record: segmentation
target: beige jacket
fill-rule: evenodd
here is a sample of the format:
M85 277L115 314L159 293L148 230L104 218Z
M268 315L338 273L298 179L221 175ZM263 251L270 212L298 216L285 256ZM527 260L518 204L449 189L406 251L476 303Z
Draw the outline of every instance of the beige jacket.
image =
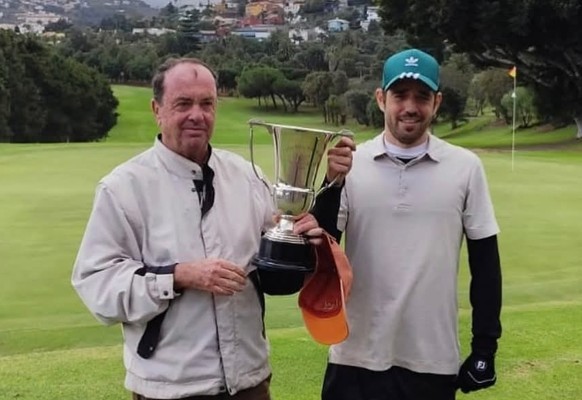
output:
M204 291L188 290L179 295L173 292L173 275L164 266L210 258L227 259L250 271L250 260L259 249L260 235L271 223L274 206L268 190L255 175L249 162L232 153L214 149L208 163L214 172L215 202L209 212L202 219L197 192L193 188L193 179L203 178L200 166L172 152L157 139L152 148L117 167L99 183L92 211L73 271L72 283L86 306L102 322L107 324L122 323L123 329L127 389L152 398L178 398L193 395L210 395L225 391L232 394L256 385L269 376L268 345L262 334L261 308L255 288L249 279L245 290L232 296L216 296ZM141 358L136 351L148 321L168 308L157 347L150 359Z

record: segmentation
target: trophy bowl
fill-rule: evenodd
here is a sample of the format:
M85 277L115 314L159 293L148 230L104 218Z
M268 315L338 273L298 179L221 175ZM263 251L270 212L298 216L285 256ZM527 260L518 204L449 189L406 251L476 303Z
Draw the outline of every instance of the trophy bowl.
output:
M302 286L305 274L313 272L315 263L313 247L304 236L293 233L294 220L311 209L318 194L335 184L335 180L316 191L315 186L319 168L328 147L335 139L344 136L353 137L353 133L345 129L337 132L296 126L268 123L261 120L252 119L249 121L251 162L256 175L269 189L280 218L274 227L266 231L261 239L259 251L251 262L258 269L262 284L267 287L266 294L287 294L297 292ZM275 179L272 185L262 178L255 167L253 147L255 127L262 127L272 136L274 149Z

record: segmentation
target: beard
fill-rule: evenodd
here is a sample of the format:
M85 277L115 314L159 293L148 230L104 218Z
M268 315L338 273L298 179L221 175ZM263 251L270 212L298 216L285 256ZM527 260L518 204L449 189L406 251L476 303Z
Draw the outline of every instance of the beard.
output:
M422 141L422 139L428 132L430 125L430 121L420 121L409 127L397 120L389 120L387 123L388 130L394 139L399 143L407 147L418 144Z

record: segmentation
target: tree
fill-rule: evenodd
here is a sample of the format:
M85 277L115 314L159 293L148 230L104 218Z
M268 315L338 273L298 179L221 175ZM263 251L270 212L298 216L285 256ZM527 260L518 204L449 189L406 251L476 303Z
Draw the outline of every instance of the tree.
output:
M126 72L125 76L133 81L147 82L153 75L154 66L157 60L156 54L152 53L145 52L142 54L133 56L125 68Z
M227 93L236 89L237 85L236 79L238 75L237 71L232 69L226 68L222 68L217 71L218 78L217 83L218 89L223 93Z
M493 66L508 69L516 65L519 82L532 87L536 94L538 108L542 116L560 122L573 118L578 126L582 128L582 32L579 28L579 23L582 18L582 4L577 0L474 0L470 1L446 0L435 2L428 0L416 0L404 2L400 0L381 0L383 26L389 33L401 28L415 36L425 38L431 35L444 39L458 51L470 54L472 60L482 66ZM582 137L582 129L578 129L577 137Z
M301 7L299 11L299 14L303 16L303 15L312 14L322 14L324 13L325 5L325 0L307 0Z
M46 24L44 28L45 32L64 32L68 30L73 26L70 22L63 18L61 18L55 22L51 22L47 24Z
M296 46L292 42L290 38L282 32L277 31L272 34L270 38L272 42L273 47L271 51L276 57L279 62L287 62L291 60L296 52ZM299 42L303 39L300 36Z
M330 93L333 86L333 75L329 72L313 72L308 74L302 84L302 88L306 98L315 106L321 109L324 117L324 121L328 122L328 115L326 111L326 103L331 93Z
M199 42L199 28L200 14L198 10L194 9L185 12L179 20L178 33L178 38L181 45L181 54L194 53L200 49Z
M46 62L42 65L28 65L34 75L36 83L44 100L47 110L42 136L33 141L50 142L75 141L83 142L102 139L116 123L117 117L115 110L118 104L106 79L95 70L73 60L64 58L55 54L47 54Z
M85 53L89 51L97 45L93 41L93 37L88 31L84 31L79 29L73 28L68 34L64 43L62 47L66 48L67 53L64 55L72 56L76 53Z
M466 100L466 96L464 96L459 92L450 87L443 86L441 89L443 96L443 100L439 109L439 114L445 116L451 124L451 129L458 128L459 122L462 118Z
M371 125L376 128L383 128L385 123L384 119L384 115L378 106L376 99L373 96L369 101L367 105L367 115Z
M45 45L33 37L19 35L6 31L0 31L0 92L3 100L0 100L0 140L5 141L25 143L36 142L82 141L98 140L106 136L108 131L115 125L117 116L115 112L117 102L106 79L94 69L82 64L71 58L58 55L54 49ZM5 101L9 101L9 107L5 107Z
M333 86L330 90L331 93L337 95L342 95L348 90L349 86L349 80L345 72L340 70L333 73L332 78Z
M441 90L443 94L443 100L440 108L439 113L446 116L451 123L451 128L454 129L458 126L458 122L463 118L468 96L468 91L471 80L473 76L473 68L464 54L454 54L444 63L441 69Z
M375 20L371 20L368 26L368 35L373 36L378 36L382 34L381 28L379 23Z
M379 0L379 15L381 18L380 24L388 35L395 35L401 32L406 32L405 37L406 41L410 46L419 48L432 54L438 60L442 60L447 36L438 30L439 24L439 15L445 12L446 8L441 5L443 2L454 1L462 2L462 0L445 0L438 2L431 0L414 0L410 1L396 0Z
M367 106L372 96L368 93L358 90L351 90L345 93L346 101L349 112L352 117L360 124L368 126L370 125L370 121L367 112Z
M156 44L157 53L167 55L176 54L180 54L181 50L181 44L177 34L165 34L160 37Z
M122 14L115 14L108 17L103 18L100 23L99 28L103 30L119 31L126 32L131 32L135 25L135 23L128 18Z
M384 62L388 57L405 48L409 48L410 46L407 42L404 34L400 30L392 36L386 36L374 46L374 50L372 53L372 58L368 61L369 69L369 76L373 79L378 79L382 74Z
M0 49L3 49L4 57L7 62L6 88L10 102L7 124L9 128L11 142L36 142L42 131L47 113L40 90L36 85L31 73L31 63L39 62L42 57L42 46L31 37L25 37L17 36L7 31L1 31L2 35Z
M471 105L467 107L473 110L472 116L483 115L485 105L487 101L487 93L486 93L483 81L484 77L483 73L479 73L474 75L469 86L468 93L468 100Z
M245 97L250 98L258 98L259 104L262 97L267 97L271 99L275 109L277 109L277 103L275 99L276 92L274 86L275 82L280 79L285 79L284 75L278 70L274 68L262 66L252 67L243 70L239 78L238 85L239 93Z
M308 70L313 71L328 71L328 65L326 59L326 53L323 45L317 43L313 43L305 43L301 46L301 50L294 55L293 59L298 65Z
M333 94L329 96L329 97L325 104L326 105L325 110L327 114L326 120L332 123L337 126L341 124L345 124L346 120L346 109L345 100L344 96L340 96Z
M163 27L175 29L178 25L179 15L179 9L172 4L170 1L166 6L160 9L159 18Z
M10 93L7 84L8 84L7 79L8 75L7 64L8 64L3 51L0 51L0 142L9 142L13 134L8 124L8 120L10 113Z
M497 118L501 118L503 115L503 109L501 101L503 97L512 87L511 78L508 77L506 70L497 68L490 68L479 73L480 79L480 83L483 87L488 102L494 109L495 114Z
M536 117L536 111L533 92L525 87L517 87L514 95L513 90L505 94L502 99L502 105L506 111L507 117L506 123L510 124L513 117L513 110L514 96L515 98L515 102L516 120L520 127L525 128L530 127Z
M239 77L237 86L239 94L247 98L257 98L260 107L261 102L261 98L263 95L263 88L261 87L261 83L260 71L256 68L249 68L242 71L241 75Z
M300 81L283 78L279 78L273 83L273 88L275 92L282 101L285 106L286 102L291 108L292 112L297 112L299 107L305 100L305 96L302 89Z
M358 49L355 47L350 45L341 48L339 52L339 58L337 66L337 69L345 72L348 77L354 77L358 76L358 70L356 64L360 57Z

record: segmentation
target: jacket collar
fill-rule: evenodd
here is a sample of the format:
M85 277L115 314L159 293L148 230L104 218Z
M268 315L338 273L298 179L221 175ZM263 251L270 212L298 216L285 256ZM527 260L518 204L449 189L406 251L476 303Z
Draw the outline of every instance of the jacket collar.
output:
M161 134L158 134L155 139L153 150L156 155L167 170L174 175L185 178L196 179L203 179L203 170L202 166L176 153L164 145L161 139ZM212 157L212 148L209 144L209 155L207 163L208 164Z

